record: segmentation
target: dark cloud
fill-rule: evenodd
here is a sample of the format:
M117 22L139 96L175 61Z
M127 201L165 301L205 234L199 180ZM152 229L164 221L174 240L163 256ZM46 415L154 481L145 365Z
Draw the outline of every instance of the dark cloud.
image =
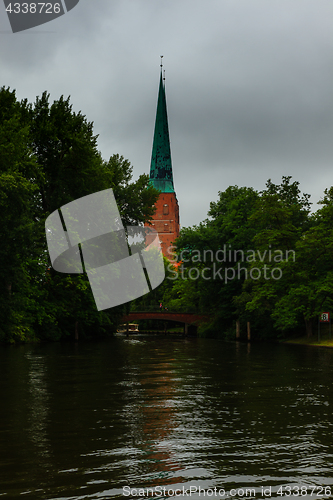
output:
M301 189L311 194L314 204L321 197L325 188L333 184L332 165L333 98L332 93L333 67L332 0L173 0L81 0L78 6L61 18L29 32L12 35L0 8L0 62L2 70L2 84L17 89L18 97L33 100L45 90L49 90L52 99L70 95L75 110L81 110L94 123L102 155L106 158L114 153L124 154L133 164L135 177L149 170L159 77L159 56L163 54L166 72L166 86L174 177L183 225L197 224L206 217L210 201L217 199L218 191L226 189L230 184L245 185L263 189L268 178L278 183L283 175L291 175L301 183Z

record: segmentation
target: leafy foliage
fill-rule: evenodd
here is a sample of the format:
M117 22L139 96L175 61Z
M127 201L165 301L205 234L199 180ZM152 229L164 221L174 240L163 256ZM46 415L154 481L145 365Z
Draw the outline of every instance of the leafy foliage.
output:
M2 242L0 250L0 340L8 342L37 340L57 340L67 337L73 337L75 331L82 336L94 336L114 331L126 305L103 312L97 311L87 277L83 275L69 275L56 272L50 266L45 237L45 219L55 210L75 199L112 187L116 197L124 226L141 224L151 219L159 192L149 186L148 175L141 175L136 182L132 182L132 168L129 162L119 155L114 155L107 161L103 160L97 148L97 137L93 133L93 124L88 122L83 114L73 112L69 99L62 97L50 105L46 91L33 105L26 101L18 102L14 92L2 87L0 91L0 205L2 216L0 235Z
M311 336L313 325L321 311L331 309L333 305L333 265L331 256L333 247L333 188L326 190L321 209L314 215L310 213L309 195L301 193L298 181L292 181L290 176L284 176L279 186L268 180L263 191L257 192L251 188L231 186L219 194L219 201L211 203L207 219L197 226L183 229L176 243L177 260L182 264L178 267L178 279L173 280L173 287L166 291L166 296L175 309L184 311L189 308L212 314L211 330L206 325L205 334L221 334L225 337L234 336L236 319L244 329L250 321L252 338L266 338L283 337L305 330ZM197 275L196 281L190 278Z

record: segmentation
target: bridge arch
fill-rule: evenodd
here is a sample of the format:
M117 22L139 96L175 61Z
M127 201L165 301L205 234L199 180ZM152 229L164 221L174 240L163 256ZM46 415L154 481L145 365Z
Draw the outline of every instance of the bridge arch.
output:
M208 321L210 317L209 315L200 314L196 313L185 313L164 310L160 311L133 311L126 315L124 315L121 321L124 323L131 323L135 320L146 319L169 321L184 323L184 329L185 335L187 335L189 326L194 326L194 330L196 330L198 325L203 322Z

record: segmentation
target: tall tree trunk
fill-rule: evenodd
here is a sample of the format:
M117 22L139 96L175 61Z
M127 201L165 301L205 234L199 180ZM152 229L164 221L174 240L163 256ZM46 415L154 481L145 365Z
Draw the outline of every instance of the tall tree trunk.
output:
M240 337L240 321L238 318L236 321L236 339L239 339Z
M247 321L247 340L250 341L251 339L251 328L250 321Z

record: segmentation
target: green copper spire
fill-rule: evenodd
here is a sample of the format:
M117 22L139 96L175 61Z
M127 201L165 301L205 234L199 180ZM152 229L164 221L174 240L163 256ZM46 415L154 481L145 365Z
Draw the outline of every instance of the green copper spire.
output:
M153 144L150 172L150 182L155 188L165 193L174 192L171 158L169 135L166 102L165 91L163 83L162 70L161 71L158 100L155 126Z

